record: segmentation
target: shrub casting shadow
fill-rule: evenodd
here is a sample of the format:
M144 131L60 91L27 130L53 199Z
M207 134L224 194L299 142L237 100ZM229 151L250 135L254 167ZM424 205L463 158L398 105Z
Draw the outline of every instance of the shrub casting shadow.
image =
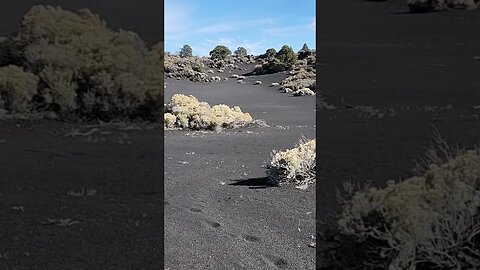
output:
M249 189L263 189L267 188L276 187L276 186L269 183L268 181L268 177L257 177L259 178L254 178L239 180L234 180L235 182L228 185L239 186L249 186Z

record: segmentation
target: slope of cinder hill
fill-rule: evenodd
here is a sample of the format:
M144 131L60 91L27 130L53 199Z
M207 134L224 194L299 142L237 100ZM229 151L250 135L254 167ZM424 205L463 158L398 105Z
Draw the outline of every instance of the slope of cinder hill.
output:
M166 78L165 103L176 93L192 95L212 105L224 103L230 106L238 105L243 111L251 114L254 119L263 119L271 127L248 127L218 132L165 131L165 260L167 269L315 269L315 220L315 184L306 190L297 189L292 186L270 187L266 184L264 165L270 163L272 150L283 150L293 147L303 135L308 138L315 138L315 97L307 96L295 97L290 93L282 93L279 86L270 87L272 82L280 82L288 75L284 73L246 77L241 85L235 78L223 79L234 74L249 73L254 65L241 65L248 70L225 69L224 73L209 74L223 78L221 82L196 83L185 80ZM258 80L262 81L262 85L253 85Z

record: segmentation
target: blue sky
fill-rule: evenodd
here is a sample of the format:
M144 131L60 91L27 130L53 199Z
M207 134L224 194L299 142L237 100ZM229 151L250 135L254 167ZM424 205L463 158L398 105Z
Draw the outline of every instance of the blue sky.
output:
M278 51L282 45L287 44L297 52L305 42L311 49L315 49L315 0L194 0L165 0L165 50L176 54L182 46L187 44L192 47L194 55L205 56L217 45L226 45L232 52L240 46L245 47L249 54L262 54L269 48L274 48Z

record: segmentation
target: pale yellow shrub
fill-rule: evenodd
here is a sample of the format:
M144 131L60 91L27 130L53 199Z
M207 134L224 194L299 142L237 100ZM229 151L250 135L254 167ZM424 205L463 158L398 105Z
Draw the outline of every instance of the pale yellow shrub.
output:
M149 50L138 35L130 31L119 30L115 31L108 29L105 22L87 9L80 10L76 13L64 10L59 7L37 5L33 7L23 16L18 33L9 44L12 59L19 59L19 64L40 77L39 102L40 107L67 115L73 114L81 118L92 118L106 120L117 118L151 118L160 117L161 95L163 88L162 60L163 52L160 43Z
M284 183L292 183L298 186L303 185L307 186L316 182L316 140L307 140L303 139L293 148L278 152L274 151L272 155L272 159L267 171L268 178L271 183L276 185L280 185Z
M164 127L169 128L174 128L175 126L176 120L177 122L177 117L174 115L170 113L165 113L164 116Z
M234 128L246 125L252 123L253 120L250 114L242 112L240 108L236 106L231 108L223 104L212 106L205 102L201 102L195 97L191 95L187 96L182 94L175 94L166 106L166 112L171 114L176 117L175 127L185 129L196 129L194 130L205 129L230 128Z
M20 67L11 65L4 67L0 67L0 108L3 109L15 112L26 112L30 110L32 106L31 102L33 98L37 93L37 89L39 80L38 77L31 73L25 71Z
M164 70L167 77L178 78L183 78L188 79L195 82L208 82L208 75L202 71L205 65L200 58L196 57L182 57L174 55L166 55L164 63Z
M300 89L299 89L295 91L293 91L293 95L296 96L315 96L315 92L308 88L302 88Z
M303 67L302 67L298 70L291 71L289 76L283 80L281 84L283 89L288 88L289 88L295 91L303 88L307 88L311 87L315 85L316 77L316 73L313 69L309 70L308 70Z
M341 234L352 238L359 242L366 241L377 241L382 244L376 247L369 244L369 248L366 252L372 254L378 254L376 258L364 258L366 264L391 269L414 269L419 264L427 264L435 267L431 269L478 269L480 265L480 258L470 251L480 249L478 239L480 232L480 220L478 211L480 206L480 157L477 150L471 150L453 157L443 164L431 164L423 175L413 177L397 183L390 181L387 187L382 189L372 188L354 193L344 204L343 211L338 222L338 227Z

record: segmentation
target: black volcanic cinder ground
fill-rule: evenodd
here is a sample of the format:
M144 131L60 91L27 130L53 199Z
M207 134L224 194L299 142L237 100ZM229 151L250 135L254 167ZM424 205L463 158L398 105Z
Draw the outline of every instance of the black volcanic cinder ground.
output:
M63 137L77 128L83 133L93 129L82 125L64 124L52 121L21 121L0 120L0 253L8 257L0 259L0 269L156 269L162 262L163 243L161 225L162 206L161 193L161 144L160 140L161 130L124 130L101 128L90 136ZM48 219L71 219L73 223L67 227L48 223ZM68 192L78 192L83 188L97 191L93 196L71 196Z
M315 269L315 249L309 246L315 233L315 185L303 191L290 186L265 187L265 166L271 159L270 154L273 149L284 149L293 147L303 135L310 139L315 137L315 97L296 97L278 91L278 87L269 87L271 82L280 82L287 74L279 74L247 77L244 84L238 84L236 79L214 83L201 84L171 79L166 79L165 102L175 93L191 94L212 105L224 103L230 106L239 105L242 110L251 114L254 119L263 119L272 127L268 128L243 128L236 130L225 130L220 133L179 131L165 131L165 259L166 269ZM225 78L231 75L228 71L209 75ZM264 85L252 85L257 80L261 80ZM235 70L231 72L240 75L241 71Z
M319 13L317 49L319 53L319 87L329 103L339 107L335 111L317 111L318 139L318 161L319 167L317 209L319 232L335 222L330 213L339 210L335 200L335 190L342 181L352 179L362 183L369 179L373 180L374 184L383 186L388 179L411 177L415 159L426 153L423 147L428 145L433 136L433 126L450 142L465 147L471 147L479 143L480 125L478 118L480 112L472 107L480 103L480 77L477 73L480 63L475 57L480 55L480 36L474 33L480 24L480 10L470 11L453 11L425 14L407 14L406 0L379 3L351 0L338 1L328 0L319 2ZM382 110L391 107L397 112L394 116L375 117L371 118L359 117L359 110L347 109L342 105L341 99L351 105L370 105ZM319 259L318 266L323 262Z
M0 119L0 269L78 270L83 269L160 269L163 261L163 202L162 197L163 151L162 128L135 130L101 127L91 127L86 124L71 124L48 120L10 120ZM115 29L119 27L136 32L151 45L163 39L161 20L163 13L162 2L149 0L135 1L36 1L22 0L18 1L5 1L0 9L0 36L8 36L18 29L20 18L35 4L60 5L64 10L90 9L104 19L109 27ZM75 130L92 135L63 136ZM87 189L90 196L79 196L82 188Z

